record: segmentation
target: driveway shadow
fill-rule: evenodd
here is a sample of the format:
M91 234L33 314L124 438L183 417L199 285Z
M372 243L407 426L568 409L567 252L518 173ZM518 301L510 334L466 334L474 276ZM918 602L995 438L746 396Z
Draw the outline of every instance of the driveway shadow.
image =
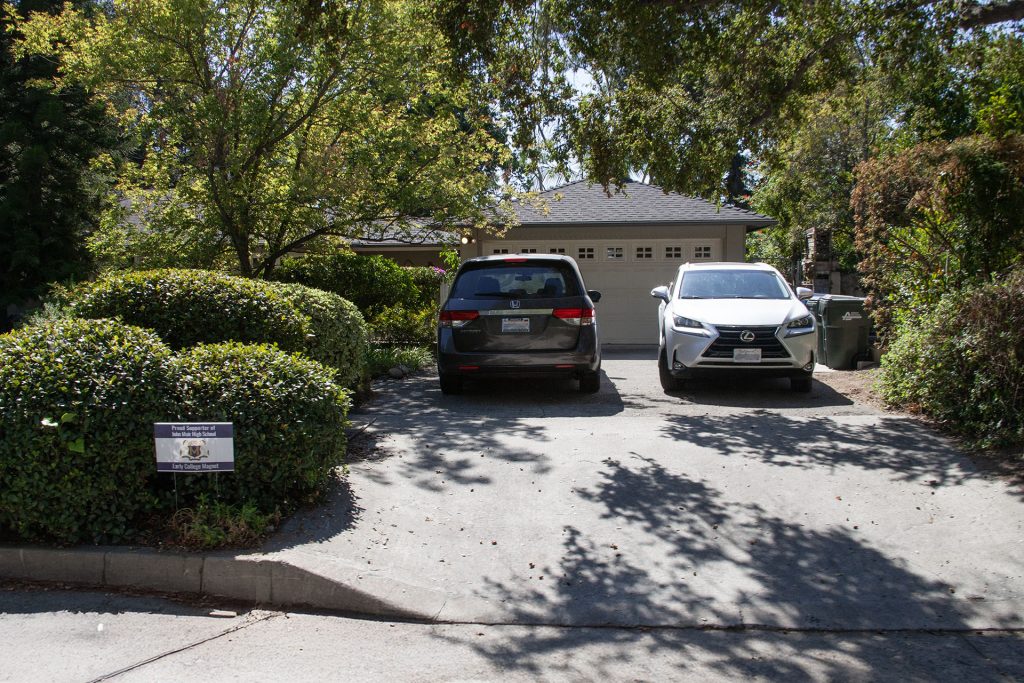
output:
M852 406L854 401L826 384L813 379L811 393L793 392L787 378L762 378L725 375L719 378L687 380L681 390L667 392L668 396L675 397L685 404L707 405L724 407L789 409L794 408Z
M723 456L735 458L752 458L778 466L828 470L851 466L867 470L885 470L891 472L894 479L904 481L922 481L932 486L961 483L980 474L977 468L946 439L917 422L906 418L873 416L868 419L788 416L765 410L755 410L748 413L694 416L680 415L666 416L661 431L674 440L716 450Z

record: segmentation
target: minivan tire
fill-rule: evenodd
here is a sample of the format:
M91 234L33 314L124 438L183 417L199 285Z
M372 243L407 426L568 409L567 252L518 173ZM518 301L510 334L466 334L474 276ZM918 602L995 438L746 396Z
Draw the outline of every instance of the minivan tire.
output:
M454 395L461 394L463 390L463 379L459 377L441 374L439 378L439 382L442 393L446 395Z
M581 393L597 393L600 388L600 371L594 372L586 372L581 375L579 379L579 389Z

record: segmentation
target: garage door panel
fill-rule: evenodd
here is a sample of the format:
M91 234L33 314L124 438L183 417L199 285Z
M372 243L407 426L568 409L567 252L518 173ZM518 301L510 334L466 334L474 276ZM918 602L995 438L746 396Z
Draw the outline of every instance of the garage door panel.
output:
M673 281L679 265L687 261L708 261L721 259L721 240L717 238L678 240L653 240L535 241L528 244L509 241L487 241L482 244L482 252L487 255L507 249L509 253L518 253L528 249L536 249L538 253L549 253L553 249L564 249L566 254L576 259L587 288L601 292L601 300L596 306L601 339L604 344L657 344L657 317L658 301L650 296L650 290ZM578 258L582 252L594 258Z

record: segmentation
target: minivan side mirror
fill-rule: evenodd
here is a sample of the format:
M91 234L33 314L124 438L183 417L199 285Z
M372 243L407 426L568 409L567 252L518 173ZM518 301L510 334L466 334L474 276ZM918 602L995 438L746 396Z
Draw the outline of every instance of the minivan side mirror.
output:
M669 302L669 294L667 286L660 286L653 289L650 293L652 297L658 298L667 303Z
M594 290L587 290L587 294L590 298L594 304L599 302L601 298L601 292Z
M813 291L811 289L804 287L797 287L796 292L798 299L803 300L809 299L813 295Z

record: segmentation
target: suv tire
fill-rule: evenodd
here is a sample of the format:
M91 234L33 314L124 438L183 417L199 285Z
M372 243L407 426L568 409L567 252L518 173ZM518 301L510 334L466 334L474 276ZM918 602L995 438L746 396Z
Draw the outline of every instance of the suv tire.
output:
M659 377L661 385L664 391L677 391L681 389L683 385L682 381L672 375L668 367L667 354L667 349L663 346L659 354L658 365Z
M812 376L807 376L805 377L790 377L790 383L791 389L796 392L807 393L811 391L812 387Z

